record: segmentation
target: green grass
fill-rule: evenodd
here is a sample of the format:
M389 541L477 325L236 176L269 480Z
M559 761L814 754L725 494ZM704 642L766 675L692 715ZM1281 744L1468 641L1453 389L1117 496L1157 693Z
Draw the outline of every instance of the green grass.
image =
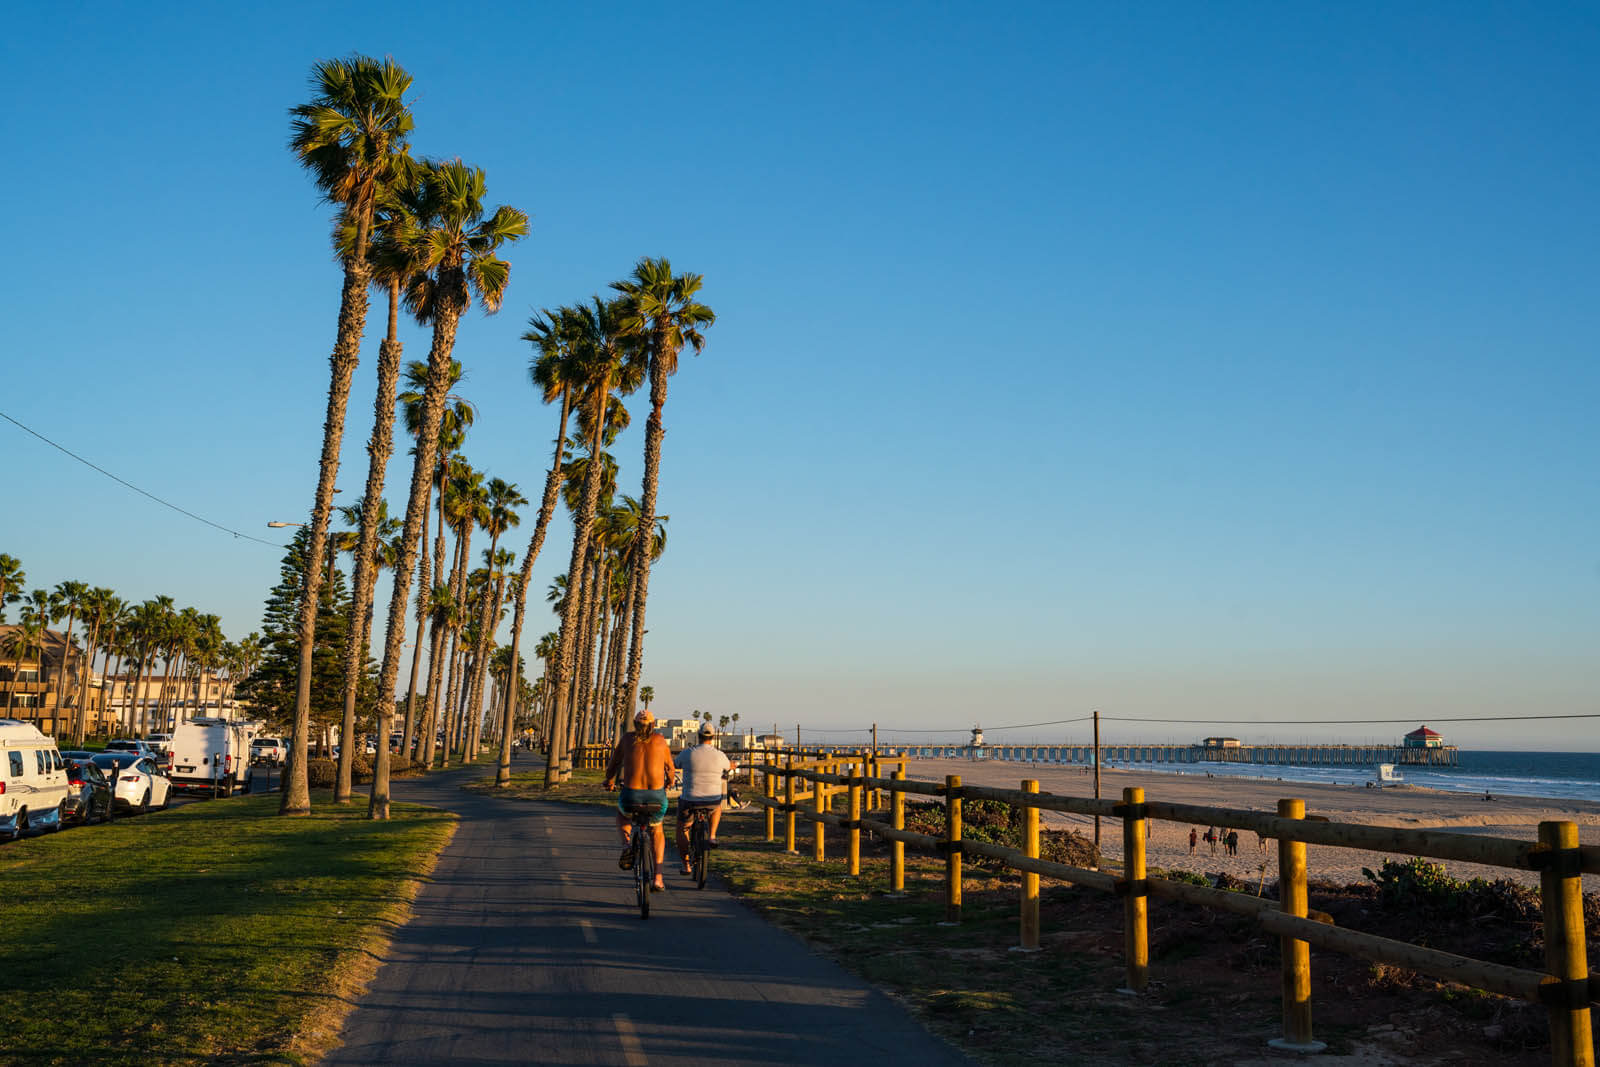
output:
M452 813L395 803L389 822L367 821L365 800L336 809L324 792L307 818L278 818L275 794L204 803L102 826L24 840L0 848L0 1056L5 1063L300 1063L326 1045L358 985L375 969L375 951L405 914L417 885L455 828Z
M513 771L509 787L496 789L493 776L473 781L463 786L467 791L509 799L538 799L580 804L615 807L616 793L603 789L603 771L576 769L569 780L550 790L544 788L544 769L542 758L535 769L533 761L513 763Z

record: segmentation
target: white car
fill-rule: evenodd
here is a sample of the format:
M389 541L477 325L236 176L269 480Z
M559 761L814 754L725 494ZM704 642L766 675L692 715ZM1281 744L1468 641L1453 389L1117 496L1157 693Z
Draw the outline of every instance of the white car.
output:
M93 761L114 784L113 806L117 809L140 813L167 808L172 790L171 780L155 760L129 752L104 752L95 756Z

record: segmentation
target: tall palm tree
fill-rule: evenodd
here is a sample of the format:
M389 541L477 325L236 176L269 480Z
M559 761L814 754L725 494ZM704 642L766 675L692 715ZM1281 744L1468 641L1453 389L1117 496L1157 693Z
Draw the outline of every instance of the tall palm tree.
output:
M8 718L13 707L21 660L31 655L39 654L41 669L38 678L43 676L43 647L51 612L50 596L45 590L35 590L28 596L22 598L18 624L6 634L4 651L10 653L13 658L10 683L7 694ZM36 704L35 711L41 711Z
M398 316L403 290L418 267L418 208L423 195L422 172L405 157L407 166L383 190L375 222L376 239L370 251L374 285L383 287L388 297L387 332L379 347L373 429L368 443L369 469L359 515L359 542L353 576L352 621L344 653L345 695L341 748L334 797L335 803L349 803L354 747L349 740L353 735L359 678L368 657L373 596L378 574L376 563L380 542L389 542L398 531L384 531L387 504L382 495L388 462L393 449L393 424L403 345L398 336Z
M476 667L469 693L469 705L474 711L474 723L481 722L481 716L476 714L488 668L488 648L491 643L495 627L488 622L491 610L497 611L505 586L505 576L497 555L499 537L521 523L516 508L525 506L528 502L515 484L496 477L488 481L484 529L491 535L491 544L486 553L486 564L496 579L484 590L479 613L479 640L474 652ZM471 746L477 732L476 727L469 739L469 758L477 755Z
M90 590L85 600L85 617L88 634L84 645L89 657L87 668L81 675L77 700L77 712L73 725L73 742L80 748L83 744L87 731L87 710L89 683L94 670L95 657L100 650L101 638L108 624L124 610L122 603L109 588L97 587ZM102 713L108 695L102 686Z
M411 171L405 160L405 143L414 123L404 97L413 79L392 60L355 56L349 59L321 61L312 68L312 101L294 108L290 148L309 171L323 194L355 228L354 244L343 257L344 276L335 342L330 360L331 375L318 482L310 530L301 607L299 660L290 767L280 807L280 815L306 815L310 810L307 758L315 625L329 521L352 376L357 365L368 305L367 289L372 279L367 247L380 191Z
M580 398L580 421L586 420L590 432L588 446L590 462L584 478L582 504L574 516L573 549L568 571L569 582L583 582L601 481L601 457L612 390L620 385L624 392L638 385L640 366L625 330L621 301L605 302L596 297L591 304L560 308L555 326L574 362L573 376ZM545 786L550 789L570 774L570 757L563 742L574 710L565 690L572 678L579 624L585 606L580 589L569 589L561 627L560 649L551 681L554 689L555 739L547 755Z
M101 650L105 653L107 663L114 654L118 659L117 670L106 673L109 680L124 675L129 651L125 633L133 614L133 607L112 594L105 598L106 607L102 625ZM109 691L103 698L107 703L115 692L115 683L113 680ZM132 692L126 688L127 682L124 676L125 692Z
M563 460L576 366L555 324L558 316L548 312L530 318L529 329L521 338L535 345L537 355L529 363L530 378L546 404L559 401L559 418L552 465L548 472L538 517L513 590L513 618L509 659L514 664L520 664L520 643L527 595L532 579L532 573L554 513L563 480ZM511 732L509 717L514 714L514 701L507 706L507 725L503 731L496 775L497 788L510 786Z
M22 597L19 591L26 584L26 575L19 561L8 554L0 553L0 624L5 622L5 609L7 605L19 601Z
M419 271L406 286L409 307L433 326L428 378L400 555L397 562L378 691L378 736L387 739L392 729L394 687L398 673L410 579L429 482L432 477L437 434L447 392L446 383L460 318L469 306L474 292L487 313L501 307L511 265L496 254L502 245L527 235L529 222L525 213L503 205L485 219L483 204L485 173L457 161L429 166L419 212ZM378 744L369 805L369 817L387 819L390 800L388 744Z
M655 695L653 687L646 685L641 688L640 692L640 696L644 709L648 709Z
M475 421L476 409L470 401L452 391L464 376L460 362L451 359L447 373L445 405L439 420L435 441L436 460L423 505L418 568L418 589L425 591L431 589L427 539L430 501L437 495L440 511L433 556L433 571L443 580L446 526L444 519L444 487L453 455L462 445L466 431ZM424 593L418 598L416 631L402 741L401 752L410 757L417 714L416 699L419 667L423 656L425 629L432 616L428 607L429 596ZM413 361L405 370L407 389L399 395L407 433L416 439L421 431L429 370L427 363ZM424 715L432 715L432 681L436 674L430 661L429 684L423 708Z
M351 795L357 698L368 657L373 595L378 575L390 553L390 542L399 532L399 521L388 518L386 501L380 497L374 507L365 496L361 501L339 510L346 522L360 522L360 531L353 546L355 556L354 583L348 636L344 653L344 701L334 798L334 803L348 803ZM392 433L393 394L391 385L389 427L385 433ZM379 490L383 479L381 469L378 473Z
M458 727L462 677L462 660L466 647L463 637L466 630L473 625L474 618L470 607L473 597L469 589L470 546L473 532L482 525L487 516L487 490L482 472L474 470L464 459L457 457L451 475L449 492L443 499L447 501L446 519L457 533L455 566L452 581L452 597L458 609L451 626L448 683L441 691L446 694L442 719L446 734L446 742L443 749L443 765L447 766Z
M646 347L649 369L651 412L646 425L643 487L641 497L642 520L638 530L639 547L633 558L633 609L626 688L626 707L634 706L642 668L642 650L650 565L647 542L653 528L659 477L661 445L663 434L662 411L667 397L667 379L676 372L680 354L686 343L698 354L705 345L702 331L715 323L715 312L695 298L703 282L701 274L674 275L667 258L639 260L630 279L612 284L624 297L623 329Z
M77 615L90 593L90 587L82 581L64 581L57 584L52 597L54 609L53 614L55 620L66 619L67 625L63 641L63 661L55 681L54 705L58 718L64 707L64 696L66 692L66 681L73 651L72 634Z

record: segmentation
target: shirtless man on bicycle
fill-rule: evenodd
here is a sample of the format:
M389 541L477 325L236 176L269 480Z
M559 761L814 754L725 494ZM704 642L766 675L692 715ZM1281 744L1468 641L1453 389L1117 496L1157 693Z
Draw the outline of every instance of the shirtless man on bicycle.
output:
M617 825L624 848L618 865L624 870L632 867L630 808L642 805L655 808L649 820L655 861L654 890L665 890L661 871L664 863L665 839L662 826L668 807L666 792L676 781L674 764L666 738L654 731L654 715L645 708L634 716L634 732L621 740L615 748L605 773L604 786L608 790L619 784Z

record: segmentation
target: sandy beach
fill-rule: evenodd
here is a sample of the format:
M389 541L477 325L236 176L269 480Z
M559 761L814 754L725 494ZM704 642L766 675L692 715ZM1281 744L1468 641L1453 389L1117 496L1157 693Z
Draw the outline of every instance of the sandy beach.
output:
M1261 779L1107 769L1101 775L1101 797L1119 799L1124 786L1142 787L1148 800L1275 812L1279 798L1303 798L1308 813L1334 821L1419 829L1430 828L1528 841L1535 840L1540 820L1565 820L1577 823L1583 844L1600 845L1600 801L1497 796L1488 802L1480 795L1408 787L1368 790L1363 782L1347 786ZM1244 881L1257 882L1264 866L1268 884L1276 879L1277 861L1273 841L1262 847L1253 831L1240 832L1238 855L1230 857L1219 843L1214 855L1203 839L1191 856L1189 846L1190 825L1152 820L1149 825L1148 865L1211 874L1226 872ZM907 764L907 777L934 782L956 773L968 784L1015 789L1024 778L1037 779L1041 791L1066 796L1093 797L1093 778L1077 766L940 759L912 759ZM1385 860L1407 857L1352 849L1308 845L1309 877L1343 884L1363 881L1362 867L1379 868ZM1440 861L1458 878L1506 878L1537 886L1538 874L1475 864ZM1045 811L1045 826L1073 828L1092 836L1094 818ZM1103 820L1102 851L1109 858L1121 858L1120 821ZM1587 892L1600 892L1600 875L1585 876Z

